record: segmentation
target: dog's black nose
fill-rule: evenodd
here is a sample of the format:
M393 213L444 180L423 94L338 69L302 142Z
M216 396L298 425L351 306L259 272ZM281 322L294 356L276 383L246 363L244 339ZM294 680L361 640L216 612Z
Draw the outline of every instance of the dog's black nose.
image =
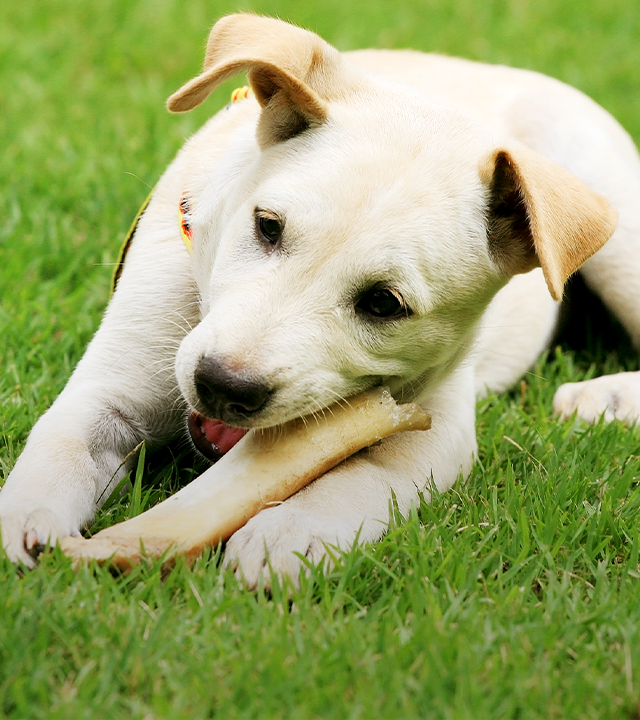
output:
M231 424L248 417L259 411L266 403L273 391L269 386L262 382L252 380L232 372L221 363L205 356L200 361L196 369L194 376L195 387L206 416L212 419L219 419Z

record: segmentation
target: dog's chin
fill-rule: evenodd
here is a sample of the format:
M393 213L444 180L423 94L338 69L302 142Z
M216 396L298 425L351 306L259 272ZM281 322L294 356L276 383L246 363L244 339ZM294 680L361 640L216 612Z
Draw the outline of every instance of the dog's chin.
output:
M193 444L198 452L211 462L217 461L242 439L249 429L234 427L229 425L220 420L212 420L193 410L188 415L187 425Z

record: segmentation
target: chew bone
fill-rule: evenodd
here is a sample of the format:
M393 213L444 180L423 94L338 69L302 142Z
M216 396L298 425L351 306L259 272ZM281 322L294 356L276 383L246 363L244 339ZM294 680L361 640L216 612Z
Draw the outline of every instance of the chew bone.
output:
M94 559L126 571L146 557L171 559L177 554L192 562L204 549L227 539L253 516L268 505L283 501L354 453L388 436L401 431L430 429L430 416L416 404L397 405L386 388L377 387L316 415L306 416L267 430L252 430L211 468L168 499L136 517L101 531L89 539L66 537L59 541L64 553L79 561Z

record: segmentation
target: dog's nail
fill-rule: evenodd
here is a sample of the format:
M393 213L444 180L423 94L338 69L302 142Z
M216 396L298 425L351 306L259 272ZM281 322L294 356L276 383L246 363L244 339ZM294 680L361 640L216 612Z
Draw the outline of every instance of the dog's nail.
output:
M32 550L37 543L37 533L33 530L29 530L25 538L25 546L28 551Z

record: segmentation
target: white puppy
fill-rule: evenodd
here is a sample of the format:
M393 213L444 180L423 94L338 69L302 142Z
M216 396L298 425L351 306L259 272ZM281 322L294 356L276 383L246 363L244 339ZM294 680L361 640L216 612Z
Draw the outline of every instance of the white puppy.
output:
M187 413L194 442L208 454L229 449L246 428L270 426L315 411L377 384L386 383L398 399L420 401L433 416L433 430L396 436L347 461L280 506L261 512L229 541L225 554L252 587L264 571L267 556L275 571L296 577L301 563L295 552L319 562L328 543L343 547L380 538L388 521L392 496L404 514L433 481L441 492L472 467L475 448L475 394L508 387L533 363L553 332L565 280L578 269L640 346L640 163L631 139L607 113L578 91L535 73L410 52L361 51L342 55L315 35L276 20L240 14L220 20L210 34L203 73L170 97L169 108L180 113L199 105L222 80L246 70L252 97L223 109L190 139L161 179L137 225L118 285L98 332L60 397L37 423L0 496L3 543L9 558L32 566L35 548L69 534L77 534L129 467L124 458L143 440L155 448L183 434ZM564 415L623 417L634 422L640 415L640 376L632 372L559 389L555 409Z

